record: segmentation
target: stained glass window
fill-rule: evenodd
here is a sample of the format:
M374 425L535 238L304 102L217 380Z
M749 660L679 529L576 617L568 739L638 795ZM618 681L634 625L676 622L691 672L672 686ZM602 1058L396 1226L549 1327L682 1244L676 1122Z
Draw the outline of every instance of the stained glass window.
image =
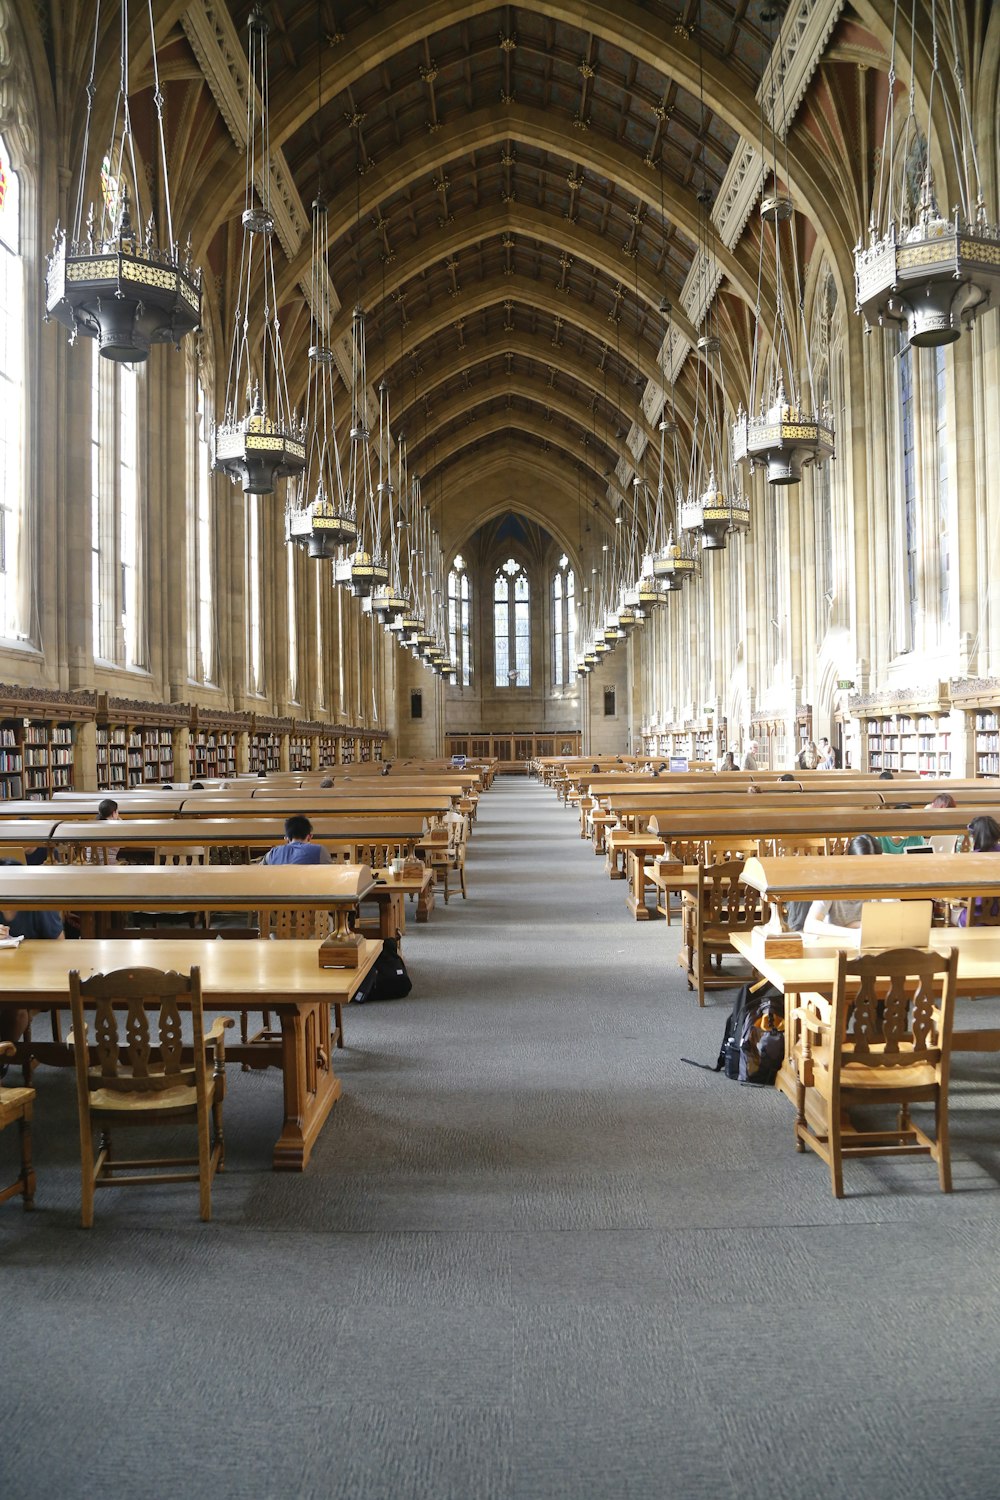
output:
M449 575L448 586L448 630L451 655L457 669L456 680L461 686L469 686L471 681L470 596L470 585L465 563L461 555L456 555Z
M575 596L575 576L567 558L564 554L560 559L553 577L552 588L553 682L555 686L566 686L571 682L575 659L575 633L576 619Z
M522 567L510 557L496 572L494 588L494 633L495 685L499 687L530 687L530 591L527 576Z

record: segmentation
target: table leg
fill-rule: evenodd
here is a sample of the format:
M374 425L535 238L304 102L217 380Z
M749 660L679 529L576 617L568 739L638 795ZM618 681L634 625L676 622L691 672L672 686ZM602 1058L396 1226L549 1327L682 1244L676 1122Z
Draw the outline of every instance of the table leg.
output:
M304 1171L316 1140L341 1090L341 1083L332 1070L333 1044L330 1021L330 1002L305 1002L277 1004L281 1024L284 1110L284 1125L273 1152L273 1168L279 1171Z
M629 852L629 893L626 904L637 922L649 920L651 915L646 903L646 870L644 853L640 852Z
M429 921L430 915L434 908L435 898L435 880L433 879L421 891L417 899L416 912L416 923L425 923Z

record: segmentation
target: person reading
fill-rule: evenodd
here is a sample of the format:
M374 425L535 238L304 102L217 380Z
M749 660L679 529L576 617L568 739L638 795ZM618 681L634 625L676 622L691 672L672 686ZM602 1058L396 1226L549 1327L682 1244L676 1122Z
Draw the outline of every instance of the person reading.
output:
M862 900L838 900L824 901L812 901L805 923L804 932L824 935L854 935L860 927L863 904ZM883 851L879 839L867 834L860 834L851 839L846 852L853 856L881 855Z
M262 862L267 865L281 865L294 864L309 865L332 863L332 857L328 849L312 842L313 830L310 820L303 814L293 814L285 820L285 841L268 852Z

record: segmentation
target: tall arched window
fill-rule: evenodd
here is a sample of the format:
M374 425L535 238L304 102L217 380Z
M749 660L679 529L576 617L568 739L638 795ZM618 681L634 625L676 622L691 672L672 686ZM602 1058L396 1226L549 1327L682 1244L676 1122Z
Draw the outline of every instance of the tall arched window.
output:
M530 687L530 592L527 576L522 567L510 557L496 572L494 588L494 611L495 685L499 687Z
M905 641L900 644L912 650L916 643L918 596L918 536L914 380L914 352L902 332L898 362L898 396L904 525L904 547L907 607Z
M297 586L296 563L300 548L287 544L287 635L288 657L288 697L294 701L298 699L298 657L297 604Z
M189 604L189 672L194 679L208 683L214 681L214 614L212 556L212 497L213 493L210 416L205 385L196 374L193 387L195 409L192 429L194 438L194 471L193 506L188 514Z
M264 691L263 659L263 638L261 592L260 497L252 494L248 499L246 515L247 519L247 549L246 553L248 606L247 613L248 641L248 690L256 695Z
M26 629L20 598L21 505L24 488L24 309L23 266L20 251L20 194L17 174L13 171L4 138L0 135L0 407L4 413L0 428L0 634L7 638L25 637Z
M139 416L138 409L139 385L137 367L123 364L119 367L119 560L121 579L121 612L124 666L145 666L145 653L140 626L140 530L141 520L139 486Z
M470 604L470 585L465 563L461 555L456 555L448 578L448 631L450 652L457 669L456 677L458 684L469 687L471 680Z
M576 621L575 598L575 575L565 554L559 560L552 583L553 682L556 687L570 684L575 661L575 629Z
M937 482L937 552L939 572L939 625L943 636L950 626L951 606L951 558L952 546L949 484L946 355L945 347L939 346L933 352L934 368L935 471Z

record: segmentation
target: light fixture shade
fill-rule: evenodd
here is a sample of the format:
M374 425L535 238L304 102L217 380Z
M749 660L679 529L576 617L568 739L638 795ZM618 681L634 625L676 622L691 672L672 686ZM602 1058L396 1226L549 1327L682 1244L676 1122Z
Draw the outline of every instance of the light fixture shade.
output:
M272 494L279 479L301 473L306 465L306 425L291 408L274 290L276 282L273 258L273 220L270 208L271 165L269 151L267 38L269 27L256 5L248 18L248 95L255 103L255 127L249 133L247 142L241 268L223 421L216 423L213 438L214 467L249 494ZM253 375L255 370L267 372L264 383ZM259 185L261 200L255 200L255 184Z
M302 546L313 559L331 558L337 555L339 548L356 540L357 528L354 518L345 513L346 507L330 505L322 486L312 503L301 507L290 507L286 514L286 541Z
M46 314L68 329L72 335L96 338L100 354L111 361L145 362L152 344L170 343L178 346L182 338L198 329L201 321L201 272L191 272L189 254L182 260L175 245L161 251L148 241L143 244L131 227L126 199L116 231L103 242L68 240L65 231L57 227L46 271Z
M388 582L388 568L384 562L367 551L360 548L350 559L350 588L355 597L367 597L378 587Z
M953 343L960 337L963 323L970 330L977 315L991 305L1000 290L999 227L983 223L964 222L957 211L952 221L940 216L932 193L927 193L915 225L900 234L894 221L884 235L863 249L859 243L855 251L856 311L863 315L867 328L889 324L904 328L908 344L918 347L935 347Z
M653 560L653 572L662 589L671 592L679 591L688 579L697 577L700 571L697 555L691 551L686 538L682 534L682 539L677 541L670 537L666 545Z
M740 407L732 433L734 461L748 461L751 467L766 466L768 483L779 487L801 482L802 468L810 464L821 464L835 455L834 435L831 423L816 413L804 413L786 400L783 384L779 381L775 401L766 413L753 418Z
M681 528L693 536L700 536L703 550L725 550L729 534L747 532L750 524L749 502L737 487L735 479L730 480L734 487L733 497L728 500L719 486L714 469L710 471L705 491L699 497L688 496L681 506Z
M387 583L384 587L379 587L372 596L372 606L373 612L382 617L384 621L390 628L394 628L393 623L400 618L407 608L407 602L400 592Z

